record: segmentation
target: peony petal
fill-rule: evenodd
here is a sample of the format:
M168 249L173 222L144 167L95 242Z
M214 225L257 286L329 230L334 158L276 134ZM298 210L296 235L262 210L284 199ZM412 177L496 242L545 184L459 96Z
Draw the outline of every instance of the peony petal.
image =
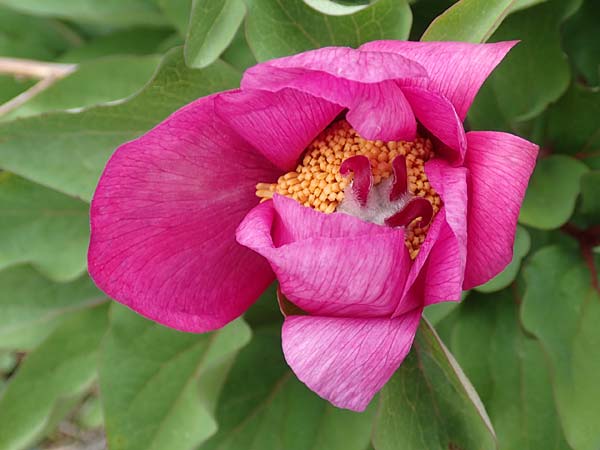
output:
M425 300L426 305L443 301L459 301L461 295L467 255L467 170L463 167L452 167L444 161L439 159L435 159L426 163L425 170L431 184L442 199L445 216L445 226L442 225L438 238L430 253L426 279Z
M391 315L400 299L410 264L408 252L404 244L404 230L376 225L342 213L324 214L303 206L291 199L275 195L273 201L263 203L249 213L238 229L237 240L267 258L276 274L283 292L289 300L308 313L319 315L373 317Z
M216 110L223 120L279 168L285 171L294 169L301 154L314 138L335 119L342 110L341 106L296 90L285 89L278 92L271 92L259 90L247 90L221 94L216 100Z
M286 57L270 60L252 67L245 72L242 82L242 88L266 89L270 90L278 86L277 90L299 76L308 72L322 72L337 78L363 83L378 83L382 81L420 77L423 78L427 77L427 72L419 63L400 55L376 52L361 51L347 47L326 47ZM269 83L266 88L263 83Z
M312 390L336 406L362 412L375 395L398 368L410 350L421 316L421 309L417 309L395 319L379 318L361 318L298 316L288 316L285 320L282 332L282 345L286 360L298 377L302 381Z
M90 273L98 286L110 296L149 318L165 325L185 331L203 332L218 328L239 316L261 293L274 278L266 260L235 242L235 229L244 216L257 202L254 185L258 181L270 181L277 178L278 172L270 163L230 129L214 113L214 96L200 99L178 111L145 135L120 147L111 158L100 180L91 207L91 242L88 256Z
M512 41L489 44L474 44L458 42L419 42L397 41L376 41L367 43L360 47L360 51L373 52L387 52L397 55L401 55L422 65L427 71L430 81L424 79L412 80L410 84L431 89L443 95L452 102L461 120L465 118L468 110L475 96L483 83L517 41Z
M425 170L431 184L443 200L444 205L434 219L408 275L402 300L394 312L394 317L402 314L420 304L428 305L442 301L459 301L461 295L466 262L467 248L467 182L467 170L463 167L454 168L441 159L435 159L426 163ZM420 276L422 280L421 287L417 286L413 288Z
M444 144L450 149L449 159L455 163L462 164L467 147L465 133L463 125L454 108L451 102L443 96L434 92L418 87L403 87L403 91L417 118L423 125L427 129Z
M396 81L413 77L422 78L427 75L421 66L402 57L383 53L360 52L349 48L340 47L321 49L270 61L257 65L246 72L242 81L242 89L262 89L275 92L287 88L292 88L321 98L349 109L347 116L348 121L364 138L374 140L414 140L416 133L416 122L410 106Z
M467 135L468 147L466 163L470 175L469 192L469 217L467 262L464 289L468 289L486 282L501 271L511 261L517 220L528 181L534 168L538 150L537 145L511 134L498 132L469 132Z

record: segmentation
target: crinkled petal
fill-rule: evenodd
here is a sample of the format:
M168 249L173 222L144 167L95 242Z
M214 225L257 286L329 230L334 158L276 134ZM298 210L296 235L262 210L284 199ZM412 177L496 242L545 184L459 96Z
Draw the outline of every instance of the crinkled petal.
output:
M342 213L324 214L303 206L291 199L275 195L273 201L263 203L250 212L238 229L237 240L267 258L276 274L282 291L288 299L305 311L317 315L372 317L391 315L400 299L410 264L408 252L404 244L404 231L373 224Z
M242 81L242 89L262 89L276 92L286 88L292 88L321 98L349 109L347 119L351 124L364 138L374 140L414 140L416 133L416 122L411 108L396 80L415 77L420 78L426 77L426 73L421 66L404 58L384 53L359 52L353 49L340 47L320 49L285 58L270 61L257 65L246 72Z
M285 320L282 333L283 352L288 363L299 379L319 395L339 407L359 411L363 411L375 395L384 385L398 368L410 350L421 316L421 308L394 319L380 318L361 318L298 316L288 316Z
M462 164L467 147L464 127L451 102L440 94L423 88L412 86L414 87L405 87L402 89L418 120L436 137L450 149L449 159L458 164Z
M426 237L412 266L406 282L402 300L394 312L394 316L404 313L408 310L415 307L415 302L419 300L427 305L443 301L455 301L460 299L465 269L467 252L467 170L463 167L452 167L444 161L439 159L435 159L426 163L425 170L431 184L441 197L444 204L432 223ZM410 290L421 275L423 280L423 289L418 290L419 296Z
M216 100L216 109L221 118L279 168L285 171L295 168L299 156L316 136L333 121L342 110L341 106L293 89L284 89L277 92L270 92L262 90L246 90L221 94Z
M475 44L459 42L420 42L398 41L376 41L367 43L360 47L360 51L377 52L387 52L397 55L401 55L422 65L426 70L430 80L420 79L410 80L410 84L432 89L448 98L454 106L461 120L465 118L468 110L475 96L483 83L517 41L512 41L489 44Z
M260 89L264 82L269 84L268 91L277 86L282 87L295 78L310 71L326 73L337 78L364 83L377 83L382 81L411 78L427 78L427 71L419 63L400 55L376 52L362 51L347 47L326 47L286 57L274 59L257 65L247 70L242 81L242 88L251 88Z
M435 159L426 163L425 170L431 184L442 199L446 226L442 226L438 238L429 255L429 266L426 279L425 304L427 305L441 301L452 300L459 301L462 290L467 254L467 208L468 204L467 183L467 170L463 167L452 167L444 161L439 159Z
M468 246L466 271L464 289L468 289L486 282L501 271L511 261L517 221L521 205L529 179L534 168L538 150L537 145L511 134L498 132L469 132L467 135L468 147L466 163L470 175L469 192L469 209Z
M275 180L278 173L276 169L214 114L214 96L199 100L178 111L145 135L120 147L110 160L99 182L91 207L91 242L88 256L90 273L98 286L110 296L143 315L162 324L185 331L203 332L218 328L239 316L261 293L274 278L266 260L235 241L235 229L244 216L257 202L254 184L260 180Z

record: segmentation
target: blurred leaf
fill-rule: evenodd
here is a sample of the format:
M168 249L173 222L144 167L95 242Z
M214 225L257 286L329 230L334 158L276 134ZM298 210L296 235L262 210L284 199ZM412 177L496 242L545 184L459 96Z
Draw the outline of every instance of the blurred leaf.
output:
M78 425L85 429L93 429L102 427L104 422L102 411L102 406L99 398L94 395L85 400L77 413L77 421Z
M246 10L243 0L195 0L190 21L190 25L185 44L185 56L187 64L192 67L203 68L214 62L232 41L245 16Z
M0 5L4 5L27 14L53 17L92 24L115 26L150 25L165 25L166 21L157 6L147 0L81 0L0 0Z
M540 3L547 1L548 0L515 0L511 8L511 12L513 12L517 11L521 9L525 9Z
M552 379L558 410L567 440L575 450L595 450L600 448L600 431L598 427L598 406L600 402L600 385L597 380L600 369L600 359L597 352L600 347L600 295L593 289L589 270L577 253L557 246L542 248L529 260L524 272L526 284L521 313L523 325L539 339L549 359L553 373Z
M494 432L486 412L475 391L452 356L429 324L424 319L420 325L412 351L379 395L381 402L375 424L373 443L376 450L401 450L426 449L430 450L467 449L496 449L496 442Z
M221 56L223 60L242 72L251 66L255 65L257 62L248 45L244 31L244 27L240 27L234 37L233 40Z
M133 28L131 29L119 30L92 39L79 47L70 49L58 58L59 62L77 63L107 56L128 55L147 55L158 53L158 48L163 41L172 34L172 30L151 28Z
M53 58L59 53L65 50L69 45L80 43L80 38L64 25L56 21L27 16L0 6L0 56L48 60Z
M449 301L431 304L427 306L424 311L424 315L430 323L434 326L443 319L454 311L458 306L460 302Z
M22 92L26 90L35 84L34 80L15 78L11 76L7 75L0 75L0 105L10 100Z
M498 275L486 283L474 289L478 291L486 293L498 291L505 288L511 284L518 275L522 260L529 252L531 245L531 240L529 234L525 228L517 225L517 231L514 244L513 258L510 264Z
M413 22L410 33L410 40L418 41L434 19L457 2L455 0L417 0L413 1L409 1L413 16Z
M549 109L548 120L546 128L548 143L553 151L564 153L583 159L592 167L600 169L600 123L597 119L600 115L600 90L596 89L592 90L579 85L573 84L565 95Z
M187 31L190 20L190 14L192 7L193 0L154 0L158 5L171 24L176 28L180 36L185 36Z
M64 405L72 405L74 398L78 398L88 389L96 375L96 366L97 350L107 324L106 306L101 306L77 314L54 331L37 349L30 353L15 375L11 379L0 400L0 450L17 450L27 448L43 435L45 431L55 425L58 419L69 411ZM58 409L62 414L53 415Z
M523 224L542 229L555 229L566 223L573 213L578 195L581 189L580 180L583 174L589 170L586 165L579 161L564 155L555 155L539 160L530 181L518 220Z
M278 303L276 295L277 283L275 282L270 285L254 304L244 313L244 320L250 324L254 328L267 325L277 324L281 326L283 322L283 317L278 305Z
M14 352L10 352L0 351L0 374L4 375L13 371L18 363L18 358Z
M464 301L467 297L471 291L462 291L460 302L452 301L439 302L426 306L424 310L423 314L430 324L434 326L436 330L439 333L437 326L440 322L448 316L452 314L458 307L460 303Z
M88 205L82 201L71 198L8 173L0 173L0 269L20 263L30 263L47 276L57 281L69 281L82 274L86 266L86 254L89 238L89 230Z
M250 344L240 352L225 384L217 410L219 432L203 445L199 450L306 450L364 450L368 445L375 407L370 407L362 414L336 408L307 389L290 370L284 360L281 350L280 326L270 326L257 329Z
M0 125L0 167L57 190L86 200L90 199L99 176L108 158L118 145L138 136L158 123L178 108L204 95L236 86L239 82L239 73L226 64L219 61L204 70L191 70L185 66L181 49L176 49L165 56L154 78L135 96L119 104L94 107L77 114L58 112L11 122Z
M357 47L365 42L380 39L406 39L409 34L412 16L406 0L378 0L368 7L353 14L341 16L329 16L321 13L305 4L302 0L289 0L284 3L278 0L251 0L248 4L248 15L246 21L246 34L249 45L257 59L261 61L329 45Z
M584 216L590 226L600 224L600 170L596 170L585 174L581 177L581 189L582 199L580 211Z
M524 333L518 320L518 307L509 289L489 295L472 293L466 302L461 305L454 320L449 340L453 353L479 393L497 432L499 449L508 450L571 449L564 440L554 402L549 372L543 352L538 342Z
M563 30L563 39L565 48L580 75L588 85L597 86L600 84L600 41L598 38L598 25L600 22L600 8L597 0L587 0L583 4L580 10L570 19L564 25Z
M15 118L31 116L45 112L86 107L118 100L125 98L133 94L143 87L151 77L159 62L159 56L114 56L81 63L75 72L58 81L14 110L1 117L2 121Z
M471 116L485 116L491 105L496 104L499 110L494 114L502 116L501 123L531 119L540 113L552 102L559 98L567 89L570 78L569 65L560 45L559 27L568 12L575 8L578 0L551 0L534 7L514 13L504 21L489 41L521 40L521 42L513 48L483 86L471 109Z
M515 0L460 0L435 19L426 30L421 39L423 41L461 41L478 43L487 41L511 9Z
M338 0L302 0L312 8L324 14L336 16L337 15L347 15L352 14L368 7L369 3L369 0L363 1L358 0L356 1L351 1L346 2Z
M214 433L217 427L213 417L215 402L226 374L237 351L250 340L250 329L241 319L216 332L205 334L190 334L163 327L142 317L115 303L111 311L110 331L103 346L100 364L100 385L109 447L113 450L187 450L193 448Z
M21 350L29 348L47 335L68 315L83 309L95 306L106 301L106 297L98 291L87 275L69 283L53 283L28 266L20 266L0 271L0 278L0 334L0 348L16 349ZM33 336L28 334L30 330L34 330Z

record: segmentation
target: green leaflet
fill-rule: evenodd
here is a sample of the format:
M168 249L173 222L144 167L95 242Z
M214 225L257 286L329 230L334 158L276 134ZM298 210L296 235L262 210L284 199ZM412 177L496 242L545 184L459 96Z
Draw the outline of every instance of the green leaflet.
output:
M221 330L205 334L182 333L151 322L115 303L111 310L110 329L102 349L100 361L100 387L102 391L107 438L111 450L187 450L201 443L216 431L217 425L213 418L215 403L225 376L238 350L247 343L250 337L250 328L241 320L235 321Z
M93 107L77 114L59 112L7 123L0 125L0 167L61 192L89 201L105 163L116 147L148 130L180 107L201 96L236 86L239 81L239 73L220 61L203 70L192 70L185 66L181 49L174 49L165 56L155 76L137 95L115 105Z
M412 21L411 12L405 0L378 0L368 7L352 14L339 16L328 16L312 8L301 0L248 0L248 15L246 21L246 34L249 45L257 59L261 61L326 46L348 46L357 47L365 42L380 39L407 39Z
M410 450L420 448L431 450L464 449L496 449L496 438L485 409L475 391L452 356L429 324L424 319L420 326L411 352L400 367L380 393L380 403L373 436L373 442L375 450Z

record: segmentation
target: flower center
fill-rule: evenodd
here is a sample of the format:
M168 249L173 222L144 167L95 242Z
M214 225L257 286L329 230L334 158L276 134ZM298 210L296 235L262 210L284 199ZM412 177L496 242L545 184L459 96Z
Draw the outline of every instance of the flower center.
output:
M357 216L365 220L394 227L404 226L406 230L405 242L412 258L416 256L429 228L429 223L441 207L441 199L431 186L424 171L425 162L434 157L433 144L428 138L419 137L414 141L371 141L363 138L343 119L334 123L325 130L309 145L301 162L294 171L283 174L275 184L257 183L256 194L264 201L271 198L275 193L292 198L304 205L325 213L342 212Z

